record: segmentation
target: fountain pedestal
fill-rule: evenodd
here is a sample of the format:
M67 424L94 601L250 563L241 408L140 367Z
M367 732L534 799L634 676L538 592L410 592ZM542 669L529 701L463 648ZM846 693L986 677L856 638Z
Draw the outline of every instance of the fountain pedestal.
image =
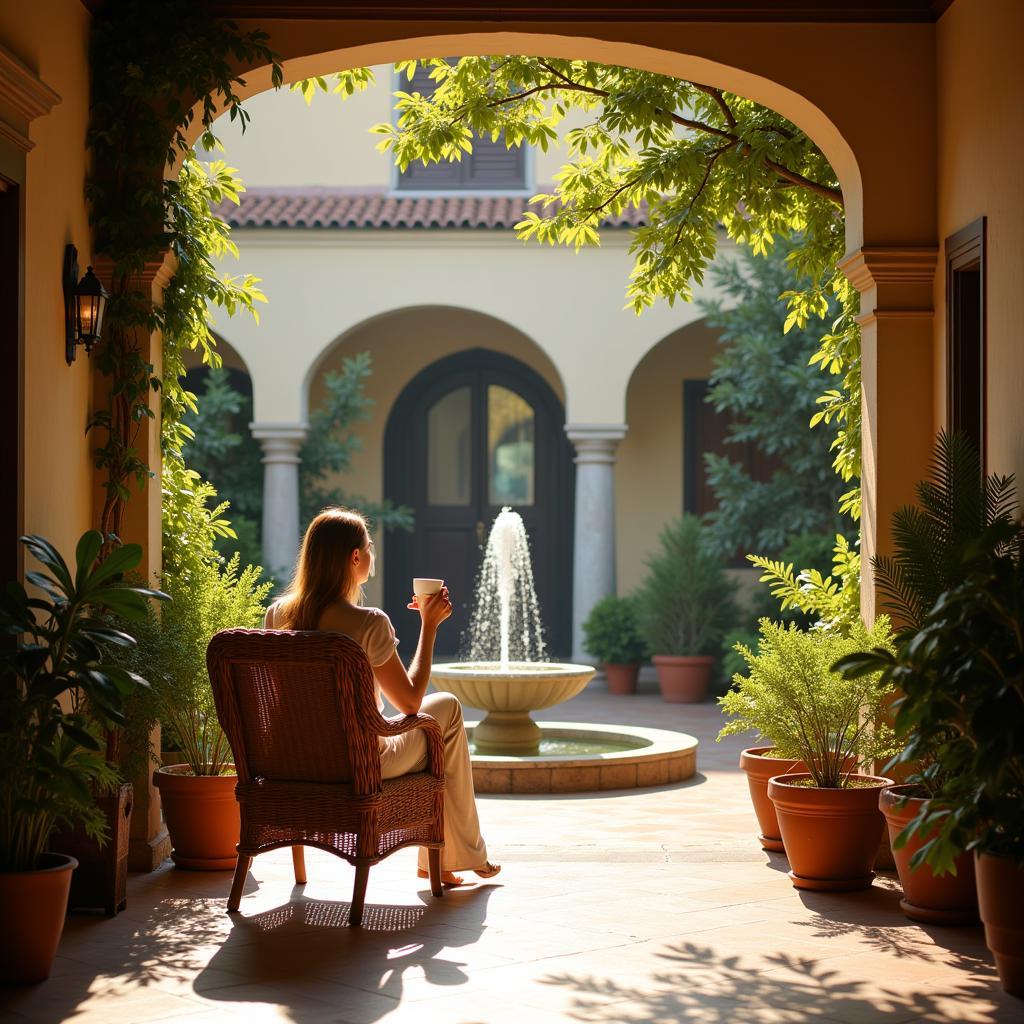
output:
M432 667L431 680L437 689L453 693L463 704L488 711L487 717L474 729L474 743L478 752L496 755L537 755L542 732L528 713L566 701L580 692L594 676L596 670L590 666L561 663L535 663L513 662L504 671L498 662L469 662L437 665Z
M490 711L474 730L474 745L477 753L490 755L509 756L536 756L540 751L541 729L526 711L512 712Z

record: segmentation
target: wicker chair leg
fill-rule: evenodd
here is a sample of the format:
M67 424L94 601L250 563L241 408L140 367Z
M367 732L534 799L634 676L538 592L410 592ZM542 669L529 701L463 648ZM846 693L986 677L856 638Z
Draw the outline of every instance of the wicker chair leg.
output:
M253 857L239 853L233 878L227 909L229 913L238 911L243 888Z
M428 870L431 892L434 897L443 897L443 888L441 880L441 873L440 860L441 850L438 848L430 848L428 851Z
M357 864L349 922L350 926L357 927L361 925L366 891L370 866L369 864Z
M305 885L307 881L306 871L304 857L304 847L300 845L296 845L291 847L295 880L296 885Z

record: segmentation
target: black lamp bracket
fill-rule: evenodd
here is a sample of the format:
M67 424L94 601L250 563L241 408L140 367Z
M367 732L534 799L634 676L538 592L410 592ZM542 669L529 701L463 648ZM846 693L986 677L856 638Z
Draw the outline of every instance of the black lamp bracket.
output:
M65 350L66 360L69 366L74 362L76 355L77 331L77 316L76 293L79 277L79 268L77 258L77 248L72 244L67 244L64 251L63 274L62 278L64 301L65 325Z

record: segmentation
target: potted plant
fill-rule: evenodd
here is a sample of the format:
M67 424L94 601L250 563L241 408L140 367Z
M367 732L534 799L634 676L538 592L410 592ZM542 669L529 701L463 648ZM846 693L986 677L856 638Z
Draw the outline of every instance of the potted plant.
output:
M199 870L233 870L236 861L240 822L234 791L236 780L230 747L218 720L206 663L206 649L212 636L226 627L261 627L269 584L259 584L260 568L250 566L240 573L237 553L225 566L212 559L195 559L177 571L165 573L162 584L173 600L160 617L151 616L139 641L138 655L155 666L151 679L159 719L180 744L182 763L162 765L154 774L154 783L160 791L165 819L172 844L172 858L178 867Z
M1024 997L1024 677L1024 524L1001 515L960 551L962 582L941 594L917 630L904 632L896 651L874 650L846 658L836 666L851 676L882 670L885 678L900 690L894 727L907 743L897 761L920 764L923 754L931 757L938 770L923 773L932 790L915 806L916 814L898 836L897 845L918 845L909 860L911 870L929 869L936 876L957 872L963 850L974 854L980 912L1005 990Z
M872 560L885 605L905 627L895 661L888 652L861 660L851 655L842 665L873 671L883 669L902 691L894 706L907 709L895 719L904 750L885 770L911 770L906 783L881 793L879 806L885 814L904 896L901 905L908 917L927 923L967 924L978 920L973 854L961 849L944 871L935 871L925 860L928 846L936 836L935 825L925 825L930 804L949 784L943 746L952 736L952 723L919 731L916 725L916 699L903 689L900 674L892 671L941 595L963 582L1002 542L994 539L1005 530L1013 531L1014 486L1012 477L984 476L979 450L964 434L939 433L928 478L917 486L917 505L900 508L893 516L894 554ZM997 533L985 532L998 524Z
M890 687L880 684L877 673L850 681L830 668L839 657L871 646L891 647L889 621L881 616L870 632L858 623L852 626L849 635L823 629L800 630L794 623L784 626L762 618L758 653L742 649L749 673L735 676L734 688L718 701L730 719L718 737L754 730L771 743L778 758L804 762L805 772L783 771L770 778L766 789L775 809L781 838L792 867L790 877L797 888L840 891L868 887L874 876L872 867L885 823L878 809L878 791L891 780L856 772L856 768L891 753L891 732L880 719Z
M640 666L646 656L646 646L640 632L635 598L610 595L595 604L583 625L586 650L601 662L607 679L610 693L622 695L635 693Z
M685 703L698 702L706 698L716 654L720 651L723 637L736 620L735 585L726 573L718 556L712 552L703 537L699 518L685 515L664 527L660 537L660 550L646 561L649 572L638 593L641 632L653 657L663 698L668 702Z
M21 537L22 544L49 572L26 572L26 579L43 593L30 597L19 582L10 582L0 597L0 629L6 639L0 651L3 683L0 689L0 906L5 924L0 934L0 982L25 984L48 978L61 934L75 858L48 851L56 826L80 824L97 841L105 838L105 821L96 804L96 796L118 782L117 772L105 756L104 730L123 723L123 699L146 680L105 659L110 646L131 646L133 637L108 627L100 615L111 611L126 619L145 618L148 598L166 595L122 583L119 575L139 562L142 552L138 545L124 545L101 559L102 536L94 530L83 535L77 546L74 573L51 544L39 536Z

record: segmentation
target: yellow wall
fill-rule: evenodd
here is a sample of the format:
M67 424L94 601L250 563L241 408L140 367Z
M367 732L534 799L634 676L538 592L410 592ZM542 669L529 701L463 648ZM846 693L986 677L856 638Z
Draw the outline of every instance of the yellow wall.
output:
M393 120L393 91L407 88L407 82L395 83L391 65L375 65L376 85L345 99L318 91L308 108L298 91L264 92L246 99L245 107L253 115L249 128L243 133L238 123L223 118L215 129L225 146L225 154L210 154L240 169L246 185L281 188L318 186L359 189L388 189L392 184L394 171L393 156L376 151L381 137L368 132L372 125ZM548 186L565 159L565 150L556 144L545 153L536 150L530 154L527 188ZM564 122L565 129L581 124L582 116L575 115Z
M940 242L982 215L987 217L987 319L988 471L1015 474L1024 485L1024 303L1020 300L1024 273L1024 67L1019 50L1024 39L1024 5L1018 0L956 0L937 25L938 168L939 174L938 232ZM945 346L944 257L941 253L936 282L935 363L944 367ZM936 426L945 413L945 372L937 374L935 393Z
M646 575L645 558L655 550L662 527L683 512L683 382L688 379L708 379L717 350L716 333L699 321L671 334L650 351L632 375L627 394L628 433L620 445L615 469L617 556L617 583L620 594L634 589Z
M70 368L65 363L61 271L64 247L69 241L77 245L82 273L90 259L91 238L83 197L87 160L84 144L88 107L87 39L90 16L80 0L42 0L0 5L0 42L62 97L55 109L31 123L29 135L35 146L26 157L25 204L23 384L24 401L22 531L44 534L70 559L78 536L93 524L91 446L84 433L89 411L91 373L83 352Z

